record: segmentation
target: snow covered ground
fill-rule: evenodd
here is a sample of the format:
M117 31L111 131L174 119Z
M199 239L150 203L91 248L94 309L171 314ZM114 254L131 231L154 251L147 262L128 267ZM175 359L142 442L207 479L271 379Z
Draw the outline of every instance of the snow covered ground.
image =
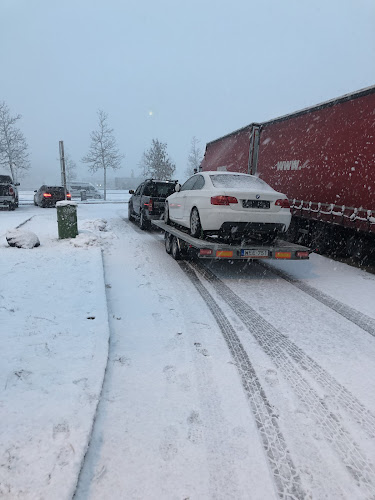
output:
M145 232L127 220L127 193L109 193L107 203L78 203L78 238L58 241L56 211L32 206L32 193L21 193L21 206L14 212L0 212L0 348L2 361L0 365L0 497L10 499L113 499L274 499L278 498L349 499L375 498L375 276L315 254L306 262L246 262L178 263L165 253L162 234L155 230ZM20 228L37 234L41 246L31 249L10 248L4 234L26 221Z

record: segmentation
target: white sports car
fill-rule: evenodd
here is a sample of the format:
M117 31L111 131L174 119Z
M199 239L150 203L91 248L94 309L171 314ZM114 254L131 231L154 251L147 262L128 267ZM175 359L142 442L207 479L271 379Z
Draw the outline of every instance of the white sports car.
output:
M291 216L289 201L285 195L276 191L266 183L257 177L246 174L216 171L209 171L196 173L186 181L183 185L177 184L175 193L169 196L166 200L164 219L167 223L172 222L190 229L191 236L198 238L205 235L215 234L230 239L236 239L244 236L251 237L264 241L271 242L281 233L286 232L290 224Z

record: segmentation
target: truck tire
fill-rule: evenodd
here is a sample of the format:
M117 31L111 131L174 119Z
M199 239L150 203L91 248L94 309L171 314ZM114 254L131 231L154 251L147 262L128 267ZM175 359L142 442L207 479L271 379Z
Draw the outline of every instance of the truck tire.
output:
M202 229L198 210L195 206L192 210L190 217L190 232L191 236L195 238L199 238L201 237Z
M130 221L134 221L134 217L132 209L132 205L130 204L128 204L128 220Z
M169 234L171 233L166 232L165 235L165 248L167 253L170 254L171 254L172 250L172 241L173 235Z
M142 230L146 230L149 229L150 225L150 223L146 218L144 212L144 210L142 210L140 216L140 227Z

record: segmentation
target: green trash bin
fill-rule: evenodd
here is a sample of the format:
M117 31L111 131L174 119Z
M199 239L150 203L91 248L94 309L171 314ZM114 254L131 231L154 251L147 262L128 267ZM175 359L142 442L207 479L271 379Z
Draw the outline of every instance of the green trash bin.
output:
M77 204L73 202L69 201L61 201L56 203L57 213L58 233L59 239L70 238L74 238L78 235L77 216Z

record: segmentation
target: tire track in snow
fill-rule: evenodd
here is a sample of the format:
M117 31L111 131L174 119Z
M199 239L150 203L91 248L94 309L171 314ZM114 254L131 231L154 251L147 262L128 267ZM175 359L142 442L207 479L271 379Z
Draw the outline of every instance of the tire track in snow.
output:
M185 262L179 262L181 269L185 272L209 308L219 326L237 367L247 397L249 401L273 477L277 492L280 498L301 498L305 497L297 470L293 463L283 435L280 429L275 415L246 352L241 343L234 329L219 306L201 282L192 268Z
M278 338L278 342L282 348L284 348L288 355L298 363L303 371L309 372L320 385L331 395L333 400L341 406L362 428L371 438L375 438L375 416L353 395L323 368L287 337L279 332L277 332ZM225 297L231 295L231 299L236 308L242 309L242 314L246 315L251 308L230 289L213 273L205 267L200 266L208 281L220 283L221 295L225 289ZM264 322L264 328L267 328L268 323L260 315L258 320ZM250 314L257 314L252 309Z
M264 262L259 262L257 263L298 288L318 301L331 309L348 320L355 324L371 335L375 337L375 320L365 314L360 312L349 306L337 300L307 284L302 281L291 276L287 273L279 270Z
M276 329L239 297L213 273L198 262L194 262L190 265L201 274L213 287L223 301L228 304L246 326L262 348L284 375L299 398L306 406L320 428L327 441L332 445L350 474L370 495L374 494L375 473L371 464L364 455L350 434L341 423L339 416L334 414L304 378L302 374L291 360L296 361L302 371L308 370L317 377L317 381L325 388L329 387L331 391L339 389L338 400L344 407L349 402L350 406L346 408L360 420L366 423L366 429L373 434L374 429L370 427L374 417L363 405L322 368Z
M283 346L288 354L298 363L304 371L308 371L320 385L330 393L333 401L337 403L359 424L369 437L375 438L375 417L360 401L302 350L285 336L278 332ZM362 328L359 323L363 323L374 329L373 332L365 330L375 336L375 321L363 314L350 308L353 314L344 316L341 312L349 307L312 287L292 277L281 271L275 269L270 265L260 261L254 263L264 267L296 286L309 295L313 296L317 300L326 306L331 307L327 304L335 305L331 309L340 314ZM200 261L195 261L197 271L203 272L221 282L227 296L227 289L233 294L240 307L245 303L245 310L249 306L230 290L214 273L204 266ZM355 318L358 322L352 321L350 317ZM160 241L154 234L153 236L156 240Z

